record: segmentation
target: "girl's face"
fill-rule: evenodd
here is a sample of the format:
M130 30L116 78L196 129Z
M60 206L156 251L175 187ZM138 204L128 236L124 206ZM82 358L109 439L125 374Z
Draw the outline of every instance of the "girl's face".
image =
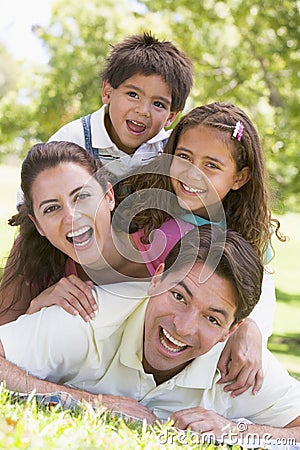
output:
M205 218L209 217L207 209L209 207L220 204L230 190L237 190L247 182L250 177L250 172L248 167L244 168L240 171L237 171L235 162L232 155L232 151L222 138L223 132L200 124L183 132L179 138L170 170L172 185L181 207L192 211L196 214Z
M40 173L34 181L31 188L34 216L33 220L40 234L49 240L51 244L80 264L88 266L97 261L103 250L106 242L110 241L111 233L111 211L114 207L114 197L112 187L105 193L100 185L90 174L87 169L78 164L70 162L64 162L55 167L47 169Z

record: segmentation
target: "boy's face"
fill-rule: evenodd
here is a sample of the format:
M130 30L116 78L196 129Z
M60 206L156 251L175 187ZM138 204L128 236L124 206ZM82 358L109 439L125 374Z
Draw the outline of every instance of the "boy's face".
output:
M238 325L231 327L235 317L236 305L236 292L231 282L213 273L211 277L203 283L199 284L199 277L203 265L197 261L192 269L186 274L178 272L170 273L162 281L159 276L153 278L149 291L151 297L146 310L144 332L144 355L143 364L146 372L151 373L161 382L166 380L178 373L190 362L195 358L208 352L216 343L224 341L227 337ZM163 269L159 266L157 274Z
M163 127L169 126L176 117L177 113L171 111L172 96L168 86L159 75L155 75L145 76L140 74L136 74L120 84L118 88L114 89L107 81L104 81L102 87L102 102L109 105L109 116L105 124L110 137L117 147L129 154L133 153L138 147L158 134Z

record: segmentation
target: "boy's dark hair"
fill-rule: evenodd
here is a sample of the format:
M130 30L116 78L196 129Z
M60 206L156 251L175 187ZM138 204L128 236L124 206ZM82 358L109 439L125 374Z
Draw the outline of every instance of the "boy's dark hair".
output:
M111 51L106 60L105 68L101 74L102 80L108 81L111 86L115 89L122 83L131 77L137 74L141 74L145 76L156 75L160 75L170 88L172 98L171 111L175 112L183 110L192 86L192 61L170 41L160 41L149 33L142 33L144 34L130 36L113 46Z
M202 282L211 274L214 273L221 277L231 282L236 292L236 304L235 319L233 325L249 315L259 300L261 293L261 289L263 274L263 265L258 255L250 244L237 232L230 230L224 231L215 226L209 225L204 225L200 227L196 227L185 235L171 250L166 258L163 276L167 276L169 272L188 270L197 262L203 263L205 269Z

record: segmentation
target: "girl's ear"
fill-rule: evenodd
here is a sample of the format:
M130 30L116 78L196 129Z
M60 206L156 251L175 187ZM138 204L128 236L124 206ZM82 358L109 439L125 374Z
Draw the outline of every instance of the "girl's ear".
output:
M108 187L105 194L105 197L111 211L113 211L113 210L115 206L115 199L113 187L111 183L108 183Z
M156 270L154 275L153 276L150 284L148 290L148 295L152 295L155 294L156 289L158 285L160 282L162 275L164 271L164 263L160 263Z
M102 102L105 104L110 104L110 98L112 90L112 88L110 84L107 80L104 80L102 84Z
M28 216L30 219L34 224L37 230L41 236L45 236L45 235L37 220L30 214Z
M245 167L239 171L236 175L235 180L232 187L230 188L233 190L237 190L247 183L251 177L251 173L249 167Z

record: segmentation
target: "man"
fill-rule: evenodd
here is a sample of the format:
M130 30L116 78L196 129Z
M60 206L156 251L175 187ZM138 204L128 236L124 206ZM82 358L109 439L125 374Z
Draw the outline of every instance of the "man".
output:
M148 290L150 298L143 298L143 283L120 283L118 297L115 286L113 299L108 286L97 287L95 292L99 305L99 312L95 320L87 323L79 317L71 316L57 306L50 307L30 316L23 316L16 321L0 327L1 378L9 389L24 391L35 387L38 392L47 392L60 389L52 382L68 385L63 389L78 399L84 398L96 403L100 401L110 409L122 412L135 418L146 418L149 422L171 418L179 428L211 433L220 438L231 429L238 430L232 420L243 417L254 423L248 426L248 432L262 436L267 433L274 438L294 438L300 441L300 383L291 378L267 350L264 354L265 381L256 397L247 391L235 399L218 384L220 377L217 364L225 340L251 311L259 299L263 268L252 247L235 232L228 231L226 236L218 236L204 225L188 233L171 251L164 265L159 266ZM4 357L33 374L48 381L35 379L5 360ZM140 300L129 300L134 296Z

